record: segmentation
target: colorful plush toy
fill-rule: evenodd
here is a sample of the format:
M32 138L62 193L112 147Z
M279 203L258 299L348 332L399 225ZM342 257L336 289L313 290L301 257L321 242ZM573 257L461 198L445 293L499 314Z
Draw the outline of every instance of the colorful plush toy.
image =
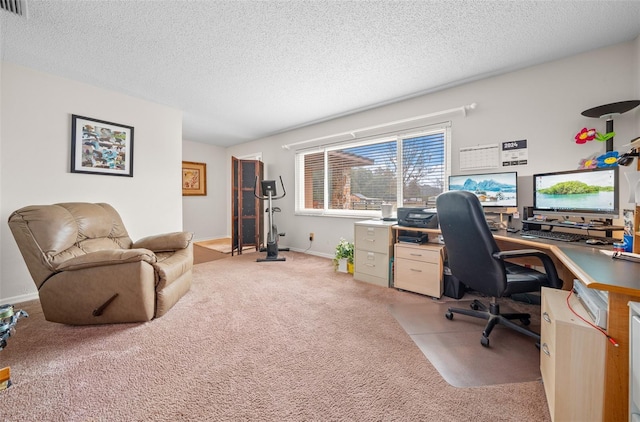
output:
M595 139L600 142L604 142L614 137L616 132L611 132L604 134L597 132L596 129L590 129L584 128L575 135L575 142L578 144L584 144L588 141Z
M618 165L618 158L619 154L618 151L609 151L604 154L597 157L597 167L613 167Z
M608 167L613 167L618 165L618 159L619 155L618 151L610 151L598 156L592 155L586 158L580 160L578 168L581 169L590 169Z
M595 129L591 129L583 128L579 133L575 135L575 140L577 144L583 144L594 139L597 133Z
M578 169L592 169L597 167L597 160L596 156L591 156L587 158L585 158L580 160Z

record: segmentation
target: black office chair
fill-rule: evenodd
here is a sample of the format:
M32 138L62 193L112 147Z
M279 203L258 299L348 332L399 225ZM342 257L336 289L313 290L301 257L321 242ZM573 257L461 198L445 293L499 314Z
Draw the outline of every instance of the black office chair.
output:
M496 324L502 324L519 332L535 338L539 343L540 335L512 321L518 319L525 326L530 325L530 314L522 313L500 313L498 298L540 290L541 286L560 288L562 284L552 260L546 253L534 249L507 251L500 251L485 218L484 211L477 197L472 193L464 191L451 191L439 195L436 202L438 218L448 257L449 264L452 274L471 289L491 297L489 307L477 300L473 301L470 309L449 308L445 316L452 321L454 312L488 320L482 335L481 345L489 347L489 336ZM505 261L508 258L535 257L540 259L546 273Z

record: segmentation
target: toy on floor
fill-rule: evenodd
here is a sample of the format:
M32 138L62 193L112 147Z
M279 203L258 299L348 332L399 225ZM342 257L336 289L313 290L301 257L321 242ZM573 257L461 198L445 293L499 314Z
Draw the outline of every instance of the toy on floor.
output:
M7 345L8 338L15 333L15 326L21 317L28 317L27 311L21 310L15 312L13 305L0 305L0 351L4 349ZM11 386L10 373L10 367L0 368L0 390L3 390Z

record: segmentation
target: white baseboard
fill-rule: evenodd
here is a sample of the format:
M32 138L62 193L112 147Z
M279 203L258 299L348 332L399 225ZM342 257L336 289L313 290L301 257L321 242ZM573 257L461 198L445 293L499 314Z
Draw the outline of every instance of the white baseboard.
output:
M39 297L37 292L32 293L6 298L0 298L0 304L16 304L29 301L38 299Z
M334 255L325 253L310 251L310 250L295 248L290 248L291 251L299 252L308 254L325 258L332 259L334 258Z

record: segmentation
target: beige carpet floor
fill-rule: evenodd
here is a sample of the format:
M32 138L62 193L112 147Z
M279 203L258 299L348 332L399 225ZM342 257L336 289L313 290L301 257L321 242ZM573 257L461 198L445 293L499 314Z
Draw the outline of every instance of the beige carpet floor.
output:
M20 321L6 348L0 352L0 366L11 366L13 386L1 393L0 420L43 421L471 421L550 421L542 383L534 381L465 388L452 387L440 374L390 312L391 307L434 305L429 298L354 281L352 275L333 272L332 260L289 251L286 262L258 263L252 253L195 265L193 287L164 317L146 323L77 327L45 322L37 301L18 305L32 315ZM503 370L511 370L506 361Z

